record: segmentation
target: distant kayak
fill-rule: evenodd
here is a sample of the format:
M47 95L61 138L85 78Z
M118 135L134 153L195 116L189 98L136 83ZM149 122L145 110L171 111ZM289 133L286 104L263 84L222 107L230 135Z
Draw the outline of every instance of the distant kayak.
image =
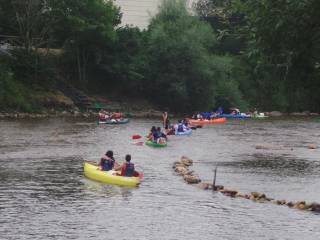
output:
M129 122L129 119L128 118L124 118L122 119L114 119L103 121L99 121L100 124L125 124Z
M207 120L208 119L198 120L190 119L189 122L191 125L195 125L214 124L224 123L226 122L226 118L213 118L215 119Z
M180 136L187 136L192 134L192 129L189 129L183 132L179 132L177 131L176 130L175 135Z
M112 170L110 171L104 171L100 170L99 166L94 164L90 162L84 162L84 174L87 178L100 182L109 184L122 186L133 187L138 186L140 183L140 175L142 178L142 174L139 173L139 177L132 177L116 176L117 172Z
M145 144L151 147L157 147L155 148L162 147L166 147L167 145L166 141L165 143L163 143L159 144L161 143L157 143L149 140L145 142Z
M251 118L251 115L241 114L219 114L221 115L217 115L216 118L220 118L233 119L242 119Z
M255 114L251 116L253 117L251 118L256 119L265 119L269 117L263 114Z

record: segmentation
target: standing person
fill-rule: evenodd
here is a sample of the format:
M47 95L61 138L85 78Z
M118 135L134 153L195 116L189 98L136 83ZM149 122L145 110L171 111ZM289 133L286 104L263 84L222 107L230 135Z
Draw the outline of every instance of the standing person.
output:
M117 171L120 170L121 170L121 176L131 177L134 176L135 172L134 164L132 163L131 162L131 155L129 154L128 153L125 157L126 162L121 165L121 166L116 169Z
M167 130L170 128L170 121L168 116L165 123L164 129Z
M167 129L166 126L168 118L168 113L166 112L164 112L162 116L163 118L163 126L166 130Z
M102 171L108 171L113 169L115 164L115 160L113 156L113 151L109 150L108 150L105 155L101 157L99 165Z

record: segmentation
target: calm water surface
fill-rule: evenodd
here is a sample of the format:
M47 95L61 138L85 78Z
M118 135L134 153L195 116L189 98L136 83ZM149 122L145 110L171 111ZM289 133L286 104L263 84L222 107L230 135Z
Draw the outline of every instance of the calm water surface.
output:
M320 145L320 123L311 119L300 120L254 121L230 121L226 124L208 127L194 131L191 137L172 137L166 149L159 149L133 145L130 136L137 134L144 135L151 126L160 124L155 120L132 120L129 124L120 126L98 125L90 120L52 119L35 120L0 121L0 239L173 239L298 239L320 239L320 215L309 212L294 210L287 207L270 204L260 204L242 199L231 199L220 194L198 189L184 183L181 177L175 175L171 164L185 154L195 161L193 168L204 181L212 181L213 169L218 166L217 182L222 185L248 193L254 191L264 192L270 197L295 201L303 200L320 202L320 149L311 150L306 147L310 144ZM131 153L136 166L144 171L145 180L138 189L128 189L96 183L83 177L82 164L85 159L96 160L108 149L113 149L117 160L122 161L126 153ZM263 144L269 146L271 150L259 150L254 147Z

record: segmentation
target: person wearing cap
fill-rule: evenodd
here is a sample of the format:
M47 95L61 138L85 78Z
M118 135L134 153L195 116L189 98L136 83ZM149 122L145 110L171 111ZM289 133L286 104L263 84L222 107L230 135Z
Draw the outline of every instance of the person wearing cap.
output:
M113 169L114 168L115 160L113 156L113 151L109 150L106 153L106 154L101 157L99 165L102 171L108 171Z

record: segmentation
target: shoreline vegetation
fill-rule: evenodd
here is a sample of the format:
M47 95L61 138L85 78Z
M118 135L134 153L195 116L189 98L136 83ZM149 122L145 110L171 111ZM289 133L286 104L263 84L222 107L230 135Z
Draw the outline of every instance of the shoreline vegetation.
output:
M121 26L122 11L111 1L98 0L94 1L17 1L9 0L0 2L0 111L37 112L53 108L44 99L54 91L60 91L72 99L76 97L85 103L85 95L100 95L108 99L111 95L130 99L140 98L157 107L152 109L165 109L171 113L190 113L216 109L221 106L225 109L235 107L244 112L252 112L256 109L261 112L280 111L270 115L282 115L287 112L297 116L310 115L301 111L308 110L312 113L320 113L320 96L318 92L320 86L319 17L320 5L317 0L297 1L283 1L276 4L270 0L261 2L253 0L244 1L236 0L217 1L207 0L199 0L193 8L193 14L187 9L185 0L163 0L156 13L151 19L146 30L131 26ZM53 109L65 109L58 105ZM143 113L148 116L155 113Z
M16 119L39 118L61 118L65 117L74 118L94 118L98 119L98 111L90 110L83 111L76 107L76 108L66 110L56 109L49 109L31 113L29 112L10 111L8 112L0 112L0 119ZM161 119L163 112L158 110L150 109L143 110L126 110L122 112L126 118L156 118ZM292 118L318 118L320 115L319 113L311 113L308 111L302 112L284 113L277 111L270 112L264 112L265 116L271 117L273 119L278 119L291 117ZM170 114L172 118L183 118L186 116L182 114ZM104 109L108 111L108 107Z
M98 118L98 114L99 110L103 109L110 112L122 112L126 118L157 118L161 119L164 111L161 107L157 107L145 100L130 99L130 98L120 101L115 98L111 100L100 96L88 96L94 104L91 105L86 108L77 107L73 100L59 91L52 91L45 94L43 93L40 97L36 97L38 105L42 107L38 110L28 111L8 110L0 111L0 119L14 119L37 118L65 117L76 118ZM264 111L264 115L272 118L301 117L316 117L320 116L320 113L307 111L297 112ZM170 117L175 118L181 118L190 117L188 113L170 113Z

